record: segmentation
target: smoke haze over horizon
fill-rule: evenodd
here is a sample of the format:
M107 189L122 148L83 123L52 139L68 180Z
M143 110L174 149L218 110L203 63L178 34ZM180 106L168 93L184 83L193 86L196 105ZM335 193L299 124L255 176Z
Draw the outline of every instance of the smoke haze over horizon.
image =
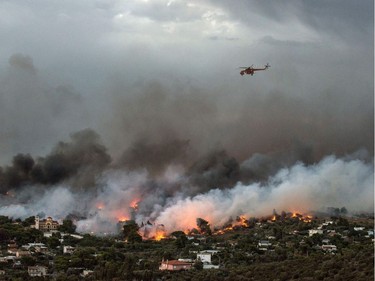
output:
M291 202L287 195L294 194L305 204L305 211L329 206L346 207L352 212L373 210L374 144L374 3L368 0L356 3L349 1L273 1L265 3L257 1L184 1L180 0L132 1L111 1L89 1L40 2L4 1L0 3L0 36L4 38L0 54L0 156L0 215L27 217L41 212L61 219L70 214L84 217L79 224L79 229L104 231L120 218L131 216L130 205L139 202L136 220L151 219L172 228L185 226L183 222L169 220L171 213L195 210L190 219L211 212L210 222L218 224L241 213L261 215L273 209L287 209ZM238 66L261 66L270 62L271 68L251 76L240 77ZM224 203L227 215L211 208ZM81 197L92 203L77 204ZM354 201L348 200L359 192ZM98 204L106 206L98 211Z

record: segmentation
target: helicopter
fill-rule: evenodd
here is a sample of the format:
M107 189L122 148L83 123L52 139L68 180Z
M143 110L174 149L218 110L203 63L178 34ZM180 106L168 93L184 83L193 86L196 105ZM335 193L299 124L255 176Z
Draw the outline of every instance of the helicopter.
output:
M242 75L247 74L253 76L256 71L260 71L268 69L270 66L268 62L264 67L265 68L254 68L252 64L250 67L239 67L240 69L244 69L240 71L241 76L244 76Z

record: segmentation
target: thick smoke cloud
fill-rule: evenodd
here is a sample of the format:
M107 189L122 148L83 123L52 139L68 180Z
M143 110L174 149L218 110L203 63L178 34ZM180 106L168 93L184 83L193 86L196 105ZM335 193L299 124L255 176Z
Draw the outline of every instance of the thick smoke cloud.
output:
M156 176L161 173L164 173L166 168L170 165L182 164L186 162L186 158L188 157L189 141L179 140L168 140L159 144L147 143L147 140L141 140L133 145L125 151L118 162L118 165L122 166L126 169L131 170L139 170L146 169L151 174Z
M133 219L140 225L150 221L156 225L163 224L167 232L191 229L195 227L196 219L201 218L207 221L214 227L220 227L229 221L241 215L249 217L270 215L271 210L307 212L325 210L329 207L346 207L351 213L362 212L371 212L373 208L374 183L373 162L366 151L361 151L343 158L326 157L317 163L308 165L299 162L282 169L277 157L256 154L242 163L220 151L198 160L189 167L177 166L172 158L170 165L156 176L152 171L148 172L147 168L134 170L115 165L109 165L108 156L102 146L93 141L99 137L93 132L88 130L71 135L75 142L57 145L53 153L64 151L63 157L74 151L79 158L73 158L69 166L78 168L75 174L66 174L65 184L21 184L18 188L14 188L0 198L2 205L0 213L14 217L26 217L33 214L49 214L61 219L67 216L74 218L80 232L115 233L117 221ZM30 156L16 156L12 168L17 170L18 174L27 174L35 165ZM77 178L86 177L87 170L89 175L95 171L95 180L89 188L77 188ZM144 230L150 237L155 229L148 225ZM81 136L89 136L90 141L82 143ZM81 159L78 164L73 165L77 159ZM151 164L155 160L151 156Z
M0 54L0 167L0 214L21 217L43 213L60 219L69 214L76 218L79 230L105 232L112 231L117 219L134 218L139 223L147 221L163 223L170 228L183 228L200 217L216 225L229 217L217 209L207 218L202 210L212 211L219 203L234 217L240 214L261 215L273 209L290 209L288 194L299 196L301 202L307 202L305 210L327 206L346 207L351 211L367 211L372 203L363 198L372 198L374 192L368 188L373 179L374 144L373 1L306 1L286 2L238 1L235 6L231 1L122 1L116 0L109 3L100 1L45 3L8 2L0 3L0 36L4 38ZM261 66L269 61L271 68L252 77L240 77L237 67L248 65ZM172 210L196 211L184 222L167 220ZM353 202L346 199L359 187L363 192ZM59 197L65 198L61 209L55 208ZM251 209L245 209L237 194L247 202ZM325 197L311 196L318 189ZM300 176L306 180L304 185L297 181ZM323 189L322 178L330 188Z
M327 157L315 165L309 166L297 164L289 168L280 170L275 176L270 178L269 182L262 187L258 184L245 185L240 183L230 189L213 189L206 193L192 197L182 198L172 202L162 211L157 219L158 223L163 223L167 229L190 229L195 226L191 222L196 218L203 218L209 221L214 226L222 226L231 219L235 218L240 215L251 217L267 216L272 214L272 209L289 211L310 212L316 210L324 210L331 205L338 206L345 206L353 212L363 211L372 212L374 203L374 193L373 188L374 182L373 165L364 163L358 160L346 161L332 157Z
M16 189L26 185L43 185L47 187L61 182L70 180L70 185L78 187L89 187L95 185L95 179L100 173L110 163L111 159L107 153L105 147L101 144L99 135L90 129L77 132L71 135L71 142L59 142L55 147L50 154L43 158L41 157L35 160L28 154L19 154L14 157L12 165L4 168L0 169L0 191L4 193L11 189Z

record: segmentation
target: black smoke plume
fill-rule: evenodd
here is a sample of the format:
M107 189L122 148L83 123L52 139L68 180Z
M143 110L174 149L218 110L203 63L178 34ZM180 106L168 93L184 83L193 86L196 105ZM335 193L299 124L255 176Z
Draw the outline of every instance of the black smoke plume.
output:
M48 156L34 159L28 154L18 154L13 158L12 165L0 169L0 192L5 193L10 189L16 189L25 185L41 185L50 186L64 181L71 180L72 186L87 187L95 184L95 177L108 166L111 161L110 157L107 153L105 147L101 144L99 135L89 128L70 135L72 141L68 142L59 142L54 148Z

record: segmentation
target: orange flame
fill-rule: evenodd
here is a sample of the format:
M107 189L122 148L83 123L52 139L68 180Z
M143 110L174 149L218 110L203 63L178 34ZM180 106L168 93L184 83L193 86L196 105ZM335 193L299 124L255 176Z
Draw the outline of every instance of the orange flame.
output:
M166 238L165 232L157 231L156 235L155 236L155 240L158 241L162 240L162 239Z
M126 216L119 216L118 219L119 222L123 222L129 220Z
M155 232L155 237L153 238L157 241L159 241L165 238L166 238L166 233L164 227L164 225L158 225Z
M138 205L140 201L141 200L135 199L131 201L130 206L132 208L136 210L138 209Z

